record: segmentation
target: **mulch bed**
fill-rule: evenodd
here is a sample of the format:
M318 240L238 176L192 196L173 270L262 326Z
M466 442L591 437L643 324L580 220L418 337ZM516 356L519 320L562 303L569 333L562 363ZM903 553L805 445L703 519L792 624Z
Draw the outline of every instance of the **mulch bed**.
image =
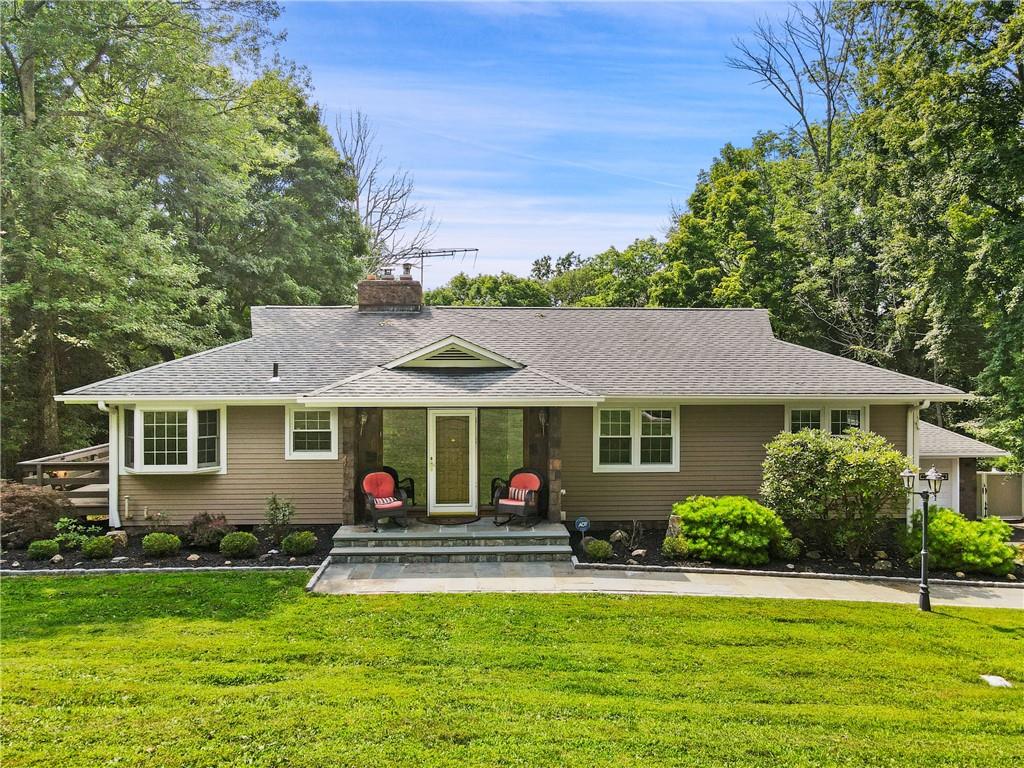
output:
M47 561L29 560L25 549L5 549L0 560L0 567L5 570L51 570L57 572L71 568L100 570L107 569L149 567L155 570L168 567L186 567L201 568L215 566L224 567L279 566L318 566L324 559L332 547L332 536L339 526L333 525L294 526L293 530L311 530L317 535L318 547L311 555L292 557L285 554L250 527L240 526L238 530L249 530L261 538L257 557L241 559L224 557L219 552L190 547L181 531L171 531L182 537L183 545L178 554L172 557L154 558L146 555L142 549L142 538L151 531L129 532L129 542L126 548L115 545L113 558L127 557L127 560L89 560L77 551L62 551L63 562L56 564ZM188 560L188 555L199 555L197 560ZM279 550L278 554L268 554L271 549Z
M685 559L678 560L664 556L660 550L665 534L665 527L646 526L641 533L630 541L612 542L614 553L612 558L601 562L620 565L667 566L683 566L695 568L709 568L738 567L753 571L777 571L797 573L824 573L840 575L918 577L920 568L905 563L892 548L885 550L893 567L886 569L876 569L873 553L867 553L863 559L856 562L843 558L834 558L824 555L819 559L802 558L790 561L774 561L761 565L731 566L725 563ZM574 553L580 562L588 563L597 562L588 557L580 544L582 536L574 530L571 534L571 543ZM979 579L1012 583L1015 579L987 574L969 574L962 578L966 581ZM930 568L930 577L955 580L959 578L954 572ZM614 530L589 531L588 536L608 540ZM1017 565L1014 574L1016 582L1024 582L1024 566ZM647 550L644 555L633 555L636 550ZM633 530L627 526L624 530L629 535Z

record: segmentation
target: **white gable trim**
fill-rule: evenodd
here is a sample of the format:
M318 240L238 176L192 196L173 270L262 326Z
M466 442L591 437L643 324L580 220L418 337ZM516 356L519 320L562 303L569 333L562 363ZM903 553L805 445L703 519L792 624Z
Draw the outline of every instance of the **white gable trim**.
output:
M516 369L523 368L523 364L456 336L452 335L386 363L382 368L389 369L404 367L432 367L439 368L462 367L503 367Z

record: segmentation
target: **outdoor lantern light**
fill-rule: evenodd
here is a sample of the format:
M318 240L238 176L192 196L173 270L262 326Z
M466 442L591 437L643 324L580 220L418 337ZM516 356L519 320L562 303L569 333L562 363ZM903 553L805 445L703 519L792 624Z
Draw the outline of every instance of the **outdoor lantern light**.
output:
M909 467L899 474L907 493L920 496L922 500L922 542L920 555L921 563L921 577L919 591L919 608L923 611L931 611L928 581L928 510L930 497L937 496L941 488L943 477L933 466L925 473L924 477L928 487L919 491L914 490L916 475Z
M904 487L906 491L911 492L913 491L916 477L916 473L908 467L907 469L900 473L900 477L902 478Z

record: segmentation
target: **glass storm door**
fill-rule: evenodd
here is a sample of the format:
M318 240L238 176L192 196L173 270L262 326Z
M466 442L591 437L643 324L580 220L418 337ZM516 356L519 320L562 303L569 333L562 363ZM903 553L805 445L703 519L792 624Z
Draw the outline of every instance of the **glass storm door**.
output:
M477 415L476 409L437 409L428 411L428 514L437 515L475 513L477 509Z

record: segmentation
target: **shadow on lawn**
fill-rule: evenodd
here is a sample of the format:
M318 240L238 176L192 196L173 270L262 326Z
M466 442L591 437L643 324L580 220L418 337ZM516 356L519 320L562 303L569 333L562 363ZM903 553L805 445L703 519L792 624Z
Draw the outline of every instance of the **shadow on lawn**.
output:
M92 625L114 625L159 618L198 619L228 621L261 617L302 596L307 573L292 573L269 576L265 574L160 574L155 573L96 577L88 576L23 577L3 580L2 589L3 639L49 637L66 632L80 632Z

